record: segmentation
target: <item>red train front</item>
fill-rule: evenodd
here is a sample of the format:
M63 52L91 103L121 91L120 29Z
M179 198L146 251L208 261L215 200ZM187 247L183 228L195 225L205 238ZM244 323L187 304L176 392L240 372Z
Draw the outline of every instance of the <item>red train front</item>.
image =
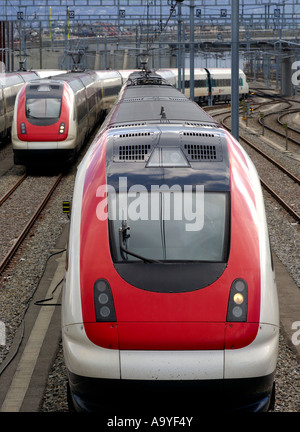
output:
M260 183L252 163L237 142L198 107L156 76L133 75L122 91L116 104L79 169L75 186L63 307L63 341L72 403L78 411L120 407L128 394L133 402L151 413L154 404L160 407L182 407L184 403L193 408L201 406L230 410L240 409L254 411L267 409L272 395L278 343L278 306Z
M61 150L60 156L65 159L68 152L72 155L74 151L76 135L76 130L72 130L72 116L73 114L71 108L73 101L73 96L68 85L62 81L46 80L35 81L25 85L18 96L18 101L16 105L17 110L16 114L17 118L15 125L16 130L13 139L15 157L16 161L24 155L26 155L31 158L35 156L40 156L48 151L48 156L57 157L55 150ZM27 152L28 148L34 152Z
M103 119L107 109L111 107L121 87L122 79L119 73L114 71L105 72L87 72L65 73L52 79L45 79L37 80L26 83L19 93L16 99L14 117L12 127L12 141L14 153L15 164L34 165L52 164L56 166L73 161L86 139L99 121Z

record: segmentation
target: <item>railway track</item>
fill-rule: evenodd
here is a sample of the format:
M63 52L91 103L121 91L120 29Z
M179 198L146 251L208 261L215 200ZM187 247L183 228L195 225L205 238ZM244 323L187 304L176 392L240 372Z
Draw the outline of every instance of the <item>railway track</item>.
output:
M297 200L297 190L300 183L299 177L286 168L280 163L270 156L256 145L248 139L241 135L240 136L240 143L241 141L253 150L259 155L264 158L264 160L271 164L279 170L282 174L290 179L290 185L286 186L287 181L284 186L291 189L291 195L296 194L296 198L291 201L296 201L296 203L289 203L286 198L282 198L288 195L286 189L278 193L278 186L271 186L265 178L268 169L264 172L260 174L261 183L264 189L270 193L283 208L293 217L296 222L300 222L300 209L295 210L295 206L300 200L300 195ZM230 131L232 129L225 122L232 116L225 111L222 112L215 114L210 114L214 117L221 115L223 116L221 122L222 126ZM278 176L275 174L275 178ZM294 190L296 185L296 191Z
M27 177L27 175L26 173L22 175L18 181L14 183L14 184L0 199L0 206L5 202Z
M300 143L299 138L300 130L293 127L288 123L290 123L289 119L283 120L284 117L287 117L293 114L299 113L300 109L300 102L294 99L280 98L276 95L272 95L255 91L258 97L270 99L268 101L262 102L258 102L258 104L254 110L260 109L263 113L263 118L261 117L258 118L258 122L261 126L269 131L274 133L284 138L285 145L287 148L288 143L293 144L293 148L296 152L300 152ZM287 108L274 111L273 107L275 102L280 104L284 103L288 105ZM267 108L266 113L261 110L265 107ZM268 105L270 105L271 112L267 112L268 110ZM276 117L276 124L273 120L273 116ZM268 123L265 122L267 118ZM272 123L270 126L269 122Z
M26 222L22 224L21 230L13 240L13 244L9 249L7 245L2 245L2 249L5 250L4 255L0 256L0 275L12 259L20 246L26 237L54 192L62 178L64 174L60 173L51 184L46 193L42 195L42 199L36 206L34 210ZM0 207L2 207L4 203L8 201L12 196L25 181L28 177L26 173L20 177L0 199ZM6 211L1 212L2 209L0 208L1 225L1 229L6 231L6 225L5 221L9 220L10 218ZM38 192L40 185L40 181L38 177L35 182L37 187L36 189ZM19 205L15 211L22 212L22 202L20 208Z
M260 118L258 120L261 126L262 126L270 131L275 133L280 136L284 139L283 142L287 140L286 146L288 145L287 143L293 143L296 147L296 151L300 148L300 144L299 139L300 131L292 127L282 120L283 117L288 115L292 113L298 112L299 111L293 109L286 113L278 115L276 119L277 122L280 127L280 130L278 129L275 130L274 127L270 126L266 124L265 119L274 115L277 115L277 113L270 113L264 114L264 119ZM288 131L288 135L286 134L285 129Z

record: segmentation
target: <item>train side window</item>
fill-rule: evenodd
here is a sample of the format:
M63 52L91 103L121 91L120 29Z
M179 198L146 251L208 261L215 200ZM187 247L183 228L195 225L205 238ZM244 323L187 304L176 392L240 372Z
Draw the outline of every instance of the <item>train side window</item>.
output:
M83 92L79 92L77 98L76 102L77 104L77 116L78 124L87 114L87 108L86 99L82 93Z
M100 86L97 90L97 97L98 101L102 101L101 100L103 96L102 95L102 90Z
M88 100L88 107L89 111L93 109L92 108L96 105L96 96L94 92L93 93L89 95Z
M106 87L104 90L105 96L116 96L119 90L119 88L114 86L109 86L111 87Z

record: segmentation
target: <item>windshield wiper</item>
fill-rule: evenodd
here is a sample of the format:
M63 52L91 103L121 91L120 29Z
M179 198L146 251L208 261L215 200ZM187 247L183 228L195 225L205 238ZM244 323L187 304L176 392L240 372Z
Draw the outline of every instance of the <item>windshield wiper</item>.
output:
M122 220L122 225L119 229L119 244L121 252L123 252L124 252L129 255L133 256L145 262L146 263L161 263L160 261L152 259L147 258L133 252L124 247L123 245L125 242L130 236L131 235L126 233L130 229L129 225L128 227L126 221ZM122 258L125 260L123 253L121 253Z

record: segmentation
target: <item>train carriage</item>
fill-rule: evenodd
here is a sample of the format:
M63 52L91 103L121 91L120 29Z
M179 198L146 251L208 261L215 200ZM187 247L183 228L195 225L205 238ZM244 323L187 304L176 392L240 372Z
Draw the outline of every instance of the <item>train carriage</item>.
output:
M211 82L211 87L212 97L213 103L217 102L222 101L229 103L231 99L231 69L225 69L219 68L217 69L209 69L209 73ZM240 99L244 99L248 96L249 88L244 72L241 70L239 70L239 95Z
M227 68L194 68L194 100L201 105L204 104L214 104L217 102L224 102L228 103L231 99L231 69ZM243 71L239 69L239 96L241 100L247 97L249 90L249 88L246 77ZM185 69L182 73L181 79L184 90L182 91L188 99L190 96L190 69ZM178 76L178 69L169 69L169 75L161 75L164 77L173 85L179 89ZM157 73L161 74L160 69ZM174 81L174 76L175 78L175 84Z
M12 124L16 96L24 84L29 81L41 78L52 76L63 73L63 70L36 70L34 71L22 71L16 72L0 73L0 141L2 141L9 136Z
M206 69L202 68L194 68L194 97L195 101L201 104L208 101L208 97L210 93L210 85L209 76ZM184 93L186 97L190 98L190 72L188 69L185 73L184 82L184 86L185 88Z
M41 79L38 85L33 82L28 83L20 92L15 105L15 112L12 129L12 140L15 164L32 165L55 163L62 164L72 162L84 141L100 118L105 116L112 106L123 83L133 71L126 70L124 71L91 71L71 73L56 76L54 80ZM194 75L194 89L195 101L199 104L230 100L231 73L229 69L214 69L196 68ZM157 71L171 84L178 86L178 71L174 69ZM54 91L57 86L61 88L62 92L57 105L62 110L51 117L51 110L45 109L47 101L47 108L55 103L56 95ZM25 107L28 98L27 92L37 108L43 104L43 108L35 110L37 118L33 118L32 114L28 117ZM248 94L248 86L245 75L240 70L240 99ZM184 74L184 95L190 98L190 74L187 68ZM66 135L67 129L70 135Z
M12 132L12 140L15 163L27 165L50 164L62 165L73 161L88 136L96 125L105 115L114 102L121 87L122 81L119 72L109 71L102 73L92 72L65 73L50 80L46 79L27 83L18 94L16 101Z
M74 192L62 310L62 328L64 356L68 374L70 406L78 411L118 410L122 406L128 410L128 393L133 407L151 414L155 408L164 410L181 408L256 411L268 410L274 391L274 377L277 359L279 327L278 302L260 182L252 162L236 140L201 109L156 74L142 72L132 75L123 87L115 104L78 169Z

